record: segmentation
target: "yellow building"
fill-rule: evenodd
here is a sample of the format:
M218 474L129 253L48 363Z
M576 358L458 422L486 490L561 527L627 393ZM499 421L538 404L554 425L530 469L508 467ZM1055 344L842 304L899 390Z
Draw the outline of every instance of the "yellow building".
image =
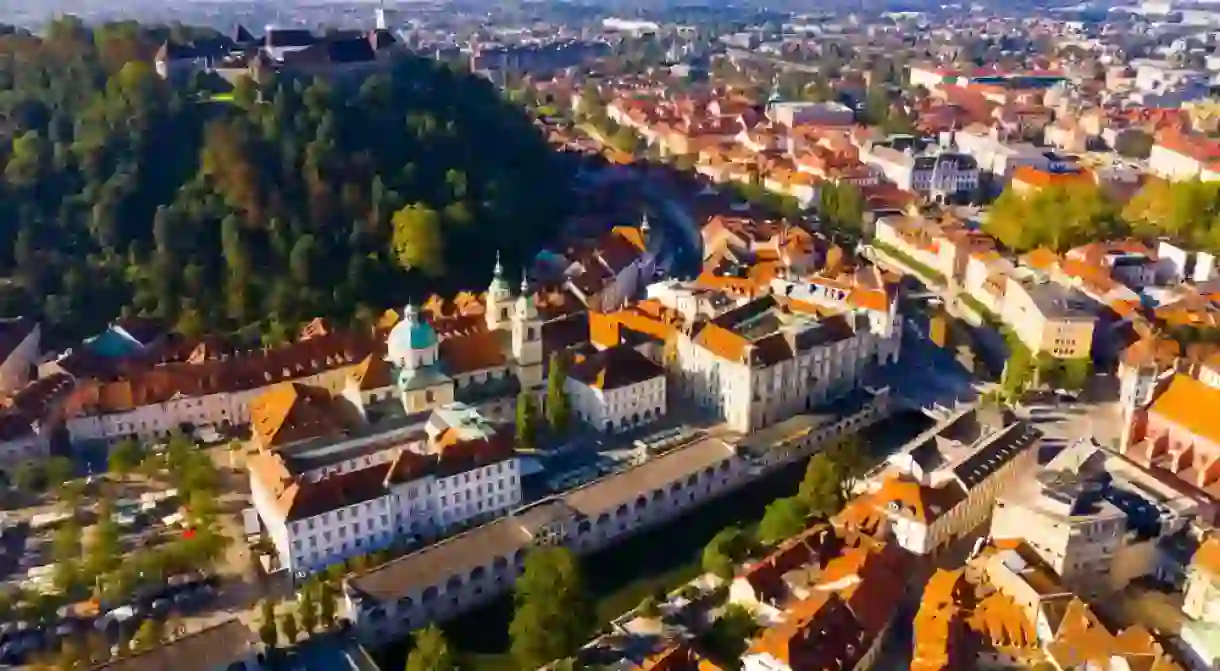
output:
M1001 320L1011 327L1021 341L1035 354L1044 353L1060 359L1090 358L1094 328L1097 317L1090 308L1090 301L1078 292L1047 282L1024 282L1009 277L1004 293L1005 298L1001 306Z

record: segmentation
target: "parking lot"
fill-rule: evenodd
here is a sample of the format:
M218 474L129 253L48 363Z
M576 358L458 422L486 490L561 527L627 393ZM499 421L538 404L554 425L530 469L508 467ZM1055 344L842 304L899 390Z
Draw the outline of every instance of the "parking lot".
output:
M174 467L163 446L145 446L141 465L132 472L97 474L97 458L76 462L89 475L39 491L5 492L7 509L0 525L0 606L0 664L35 664L54 657L68 641L91 655L129 639L151 617L164 633L193 631L252 606L257 597L250 594L248 553L242 544L238 516L248 497L234 493L244 487L244 476L227 468L227 449L180 443L187 466ZM190 483L194 496L178 492L177 482Z

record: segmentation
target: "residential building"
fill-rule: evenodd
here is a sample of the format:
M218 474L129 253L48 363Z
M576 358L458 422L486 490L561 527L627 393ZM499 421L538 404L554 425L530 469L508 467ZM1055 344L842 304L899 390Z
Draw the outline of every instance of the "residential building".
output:
M679 373L674 391L722 417L735 432L748 433L825 404L863 385L870 368L898 362L901 333L896 297L874 309L848 310L827 316L814 305L768 294L708 320L694 322L678 335L676 356Z
M498 517L522 502L520 470L508 431L487 422L467 405L455 404L435 410L422 434L374 436L364 441L327 441L290 444L254 455L248 462L252 500L265 532L277 552L278 566L296 579L354 555L366 554L394 543L409 543L435 538L455 528Z
M999 495L991 521L990 537L1020 539L1075 592L1095 595L1119 591L1135 578L1156 575L1159 553L1158 542L1179 532L1196 517L1201 507L1196 497L1150 476L1120 455L1109 453L1091 441L1081 440L1064 449L1032 479L1026 479Z
M608 433L625 431L645 425L660 419L666 414L667 406L664 369L629 345L619 345L586 355L578 355L568 371L566 392L571 400L571 411L576 418L594 428Z
M1086 185L1097 185L1096 176L1090 171L1073 167L1064 169L1048 169L1027 165L1020 165L1012 173L1010 185L1013 192L1022 195L1031 194L1051 186Z
M0 321L0 394L11 394L24 387L33 378L41 353L41 329L39 324L30 318L20 317L13 319Z
M747 475L745 464L731 446L715 438L705 438L652 457L623 472L605 477L568 493L512 511L509 515L351 577L344 584L342 610L363 640L382 642L402 636L433 621L449 619L490 600L510 589L531 546L564 544L579 553L593 552L645 528L671 520L689 509L738 487Z
M874 237L875 241L894 249L940 275L929 280L943 282L960 280L964 275L969 255L973 252L984 252L994 250L996 244L992 238L968 227L964 222L950 218L935 220L923 217L901 216L879 218L875 225Z
M1193 556L1187 575L1187 583L1184 591L1183 612L1192 619L1220 625L1220 538L1212 537L1203 542Z
M75 383L71 376L64 373L57 373L36 380L26 385L9 398L7 407L0 409L0 470L12 483L13 472L23 465L39 462L50 455L51 437L62 424L63 405L73 392Z
M973 196L979 186L979 168L974 158L966 154L939 148L919 154L912 144L901 149L883 144L866 146L861 152L861 161L879 170L885 178L902 190L926 196L930 200L941 202L954 198Z
M1150 150L1148 165L1152 173L1167 180L1176 181L1199 178L1204 180L1215 179L1216 164L1220 162L1220 143L1202 135L1185 133L1175 128L1170 128L1161 132Z
M1044 281L1024 281L1008 276L1000 313L1001 320L1010 326L1021 342L1035 354L1046 353L1060 359L1081 359L1090 357L1097 318L1091 308L1091 301L1074 290Z
M802 102L780 101L768 106L768 115L772 121L784 127L791 128L800 125L840 126L850 126L854 121L854 114L851 108L839 102Z
M591 249L571 254L573 259L565 271L565 287L591 310L610 311L623 307L654 279L656 271L656 258L649 220L645 214L638 227L616 226Z
M869 670L875 662L891 624L894 611L903 595L902 576L907 561L894 547L860 535L841 534L827 524L818 524L778 547L771 555L746 567L730 586L730 602L748 607L757 619L768 624L742 657L742 668L751 671L797 671L808 668Z
M1214 419L1220 411L1220 390L1185 374L1179 373L1172 376L1148 407L1135 411L1122 452L1136 463L1182 481L1206 494L1214 501L1220 492L1220 426ZM1212 519L1215 514L1214 508L1203 518Z
M236 618L228 620L156 645L149 649L124 655L112 661L90 668L94 671L159 671L172 668L181 671L258 671L265 668L266 656L262 645L249 627Z
M997 413L966 406L916 438L867 476L858 495L834 519L839 525L890 540L910 553L932 556L953 541L977 527L988 519L997 496L1028 475L1035 466L1041 434L1028 423Z

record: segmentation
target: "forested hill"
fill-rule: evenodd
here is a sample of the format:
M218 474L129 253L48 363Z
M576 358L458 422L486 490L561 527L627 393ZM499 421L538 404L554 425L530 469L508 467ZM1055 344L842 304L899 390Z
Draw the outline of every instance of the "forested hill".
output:
M324 82L277 81L258 91L244 79L230 100L218 101L197 90L173 90L158 78L149 60L166 31L127 23L93 28L67 18L52 25L43 39L0 27L0 315L39 315L56 335L77 338L124 314L157 315L186 333L231 332L255 342L287 339L302 321L321 315L344 322L364 320L425 291L485 287L497 249L514 268L555 230L566 206L564 173L523 110L505 101L489 82L428 60L405 56L355 90L336 90Z

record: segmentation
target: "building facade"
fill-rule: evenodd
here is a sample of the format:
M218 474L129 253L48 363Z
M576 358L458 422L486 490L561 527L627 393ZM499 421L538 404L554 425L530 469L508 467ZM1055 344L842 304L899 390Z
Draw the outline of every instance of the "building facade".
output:
M694 326L678 335L676 353L680 375L676 391L703 408L724 418L734 431L748 433L826 404L864 385L866 374L873 368L898 362L901 335L896 299L873 310L864 309L850 310L824 318L816 317L816 306L767 295Z

